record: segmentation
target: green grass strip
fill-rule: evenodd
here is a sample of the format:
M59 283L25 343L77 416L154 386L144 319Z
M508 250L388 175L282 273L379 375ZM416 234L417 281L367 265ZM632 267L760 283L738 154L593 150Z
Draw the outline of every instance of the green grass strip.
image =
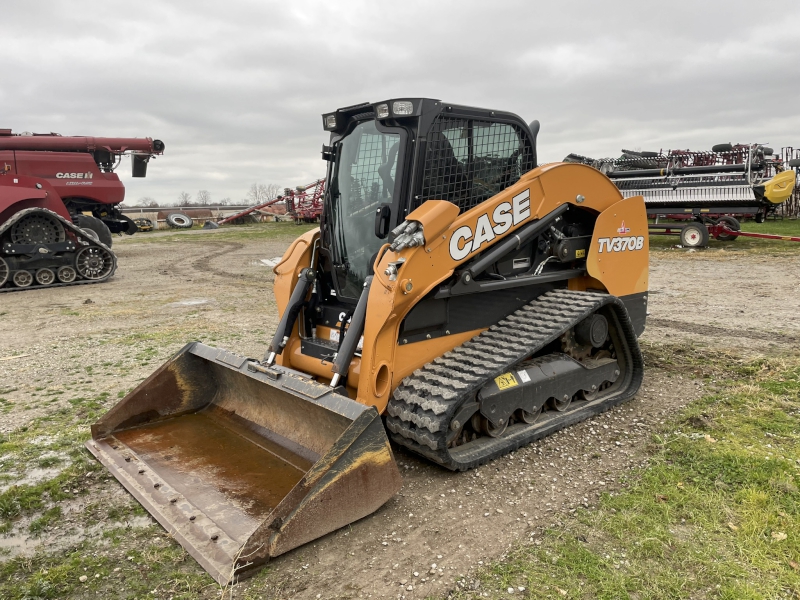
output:
M628 487L613 495L605 494L595 511L582 511L562 525L548 530L537 542L526 544L482 572L478 591L454 591L452 598L502 598L520 595L519 587L524 588L524 597L564 599L653 599L704 598L723 599L800 598L800 357L761 359L744 364L718 362L710 369L716 379L723 370L728 377L717 381L719 391L694 403L653 438L649 466L632 475ZM699 362L684 355L681 368Z

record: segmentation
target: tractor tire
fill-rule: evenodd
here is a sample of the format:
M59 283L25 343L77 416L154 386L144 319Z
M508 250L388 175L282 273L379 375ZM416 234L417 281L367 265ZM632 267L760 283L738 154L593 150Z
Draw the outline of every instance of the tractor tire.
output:
M100 242L99 235L94 230L87 228L82 228L81 231L91 238L91 239L95 241Z
M759 223L764 223L766 220L766 216L764 212L763 211L759 211L759 212L755 214L754 219L755 222L761 224Z
M180 229L188 229L192 228L193 224L193 220L185 214L179 213L171 213L167 215L166 220L169 227Z
M687 248L699 248L708 246L709 238L709 233L707 228L701 223L692 223L682 228L680 236L682 245Z
M727 216L721 216L717 222L721 224L725 224L728 228L734 231L739 231L741 228L739 221L733 217ZM732 241L737 239L738 235L734 234L722 233L717 236L716 239L722 241Z
M113 238L110 230L103 221L96 217L84 215L77 215L74 220L75 225L82 229L94 232L97 236L98 240L109 248L111 248ZM95 237L90 233L89 233L90 237Z
M718 144L713 146L712 148L712 152L727 152L732 151L733 148L731 143L725 143L723 144Z

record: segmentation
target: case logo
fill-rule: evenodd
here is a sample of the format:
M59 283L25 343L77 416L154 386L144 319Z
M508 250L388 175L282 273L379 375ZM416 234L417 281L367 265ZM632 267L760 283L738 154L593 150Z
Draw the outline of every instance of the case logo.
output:
M92 172L80 173L73 173L59 172L55 174L55 178L62 179L90 179L94 176Z
M474 233L471 227L466 225L459 228L454 232L450 240L449 249L451 257L456 261L462 260L470 254L479 250L483 245L492 241L531 216L530 203L530 190L526 189L512 198L511 202L504 202L497 205L492 212L491 220L487 212L478 218Z

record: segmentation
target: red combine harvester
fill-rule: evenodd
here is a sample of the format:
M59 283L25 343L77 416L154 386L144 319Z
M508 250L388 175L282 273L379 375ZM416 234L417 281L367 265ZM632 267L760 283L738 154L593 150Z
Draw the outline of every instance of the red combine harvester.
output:
M163 142L149 138L116 138L66 137L56 134L17 135L6 129L0 129L0 293L36 287L91 283L109 279L116 268L116 258L111 251L112 233L134 234L137 228L133 221L121 213L118 206L124 199L125 188L114 171L124 154L132 155L132 177L145 177L149 159L164 152Z

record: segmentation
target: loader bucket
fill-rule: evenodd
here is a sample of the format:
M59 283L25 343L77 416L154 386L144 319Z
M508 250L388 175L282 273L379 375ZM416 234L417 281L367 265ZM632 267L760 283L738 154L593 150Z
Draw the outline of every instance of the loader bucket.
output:
M195 342L187 345L92 426L92 439L87 442L88 449L221 585L234 580L241 572L374 512L398 491L402 483L377 409L354 401L296 371L279 367L266 368L240 356Z

